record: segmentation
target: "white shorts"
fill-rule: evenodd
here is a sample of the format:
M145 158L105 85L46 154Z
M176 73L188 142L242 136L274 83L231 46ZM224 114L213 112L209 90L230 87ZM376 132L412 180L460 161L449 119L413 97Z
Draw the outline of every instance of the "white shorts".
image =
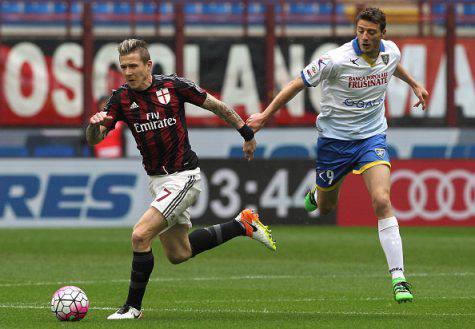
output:
M165 232L176 224L187 224L191 229L192 225L190 218L189 208L197 199L201 191L200 184L201 180L200 171L200 168L179 172L168 175L150 176L149 189L154 199L150 205L162 213L168 223L168 227L161 231L159 235Z

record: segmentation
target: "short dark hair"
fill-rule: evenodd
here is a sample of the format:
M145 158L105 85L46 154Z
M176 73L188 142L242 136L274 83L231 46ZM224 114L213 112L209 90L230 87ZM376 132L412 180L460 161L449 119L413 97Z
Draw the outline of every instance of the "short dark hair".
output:
M363 19L379 25L381 31L385 30L386 24L386 17L385 13L378 8L369 7L364 9L356 16L355 23L357 24L359 20Z
M148 46L146 42L142 40L138 39L126 39L119 44L118 49L119 55L122 56L138 51L143 62L146 63L150 60L150 54L148 50Z

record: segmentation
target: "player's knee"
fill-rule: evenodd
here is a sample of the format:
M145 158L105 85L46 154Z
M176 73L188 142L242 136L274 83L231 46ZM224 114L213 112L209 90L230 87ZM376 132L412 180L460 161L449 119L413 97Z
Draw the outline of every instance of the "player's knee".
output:
M175 265L182 263L188 260L191 256L191 252L189 253L184 252L180 252L180 253L167 254L167 257L170 262L171 263Z
M134 249L139 248L146 246L149 242L147 237L146 234L145 234L139 230L134 230L132 234L132 244L134 248Z
M391 207L390 197L389 196L389 192L382 192L384 193L380 193L372 198L372 202L373 208L376 214L383 214L389 211L390 211Z
M176 265L184 262L191 258L192 254L191 248L188 247L184 245L185 246L177 246L173 248L169 248L165 249L165 253L167 258L170 262L171 263Z

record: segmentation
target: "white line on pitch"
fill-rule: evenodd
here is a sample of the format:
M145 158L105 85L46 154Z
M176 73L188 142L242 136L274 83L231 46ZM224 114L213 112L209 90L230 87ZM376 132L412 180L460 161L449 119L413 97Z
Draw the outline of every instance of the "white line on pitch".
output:
M457 316L474 316L475 313L424 313L420 314L414 313L390 312L361 312L341 311L343 312L333 311L283 311L263 309L264 310L242 309L199 309L189 308L185 309L181 308L165 308L161 309L155 308L145 308L144 312L172 312L195 313L214 313L218 314L223 313L263 314L273 314L296 315L337 315L360 316L372 315L391 316L432 316L436 317ZM14 304L0 304L0 308L17 309L48 309L51 307L38 305ZM106 307L92 307L91 310L115 310L118 308Z
M217 299L197 300L189 300L167 301L167 303L180 304L203 303L203 304L220 303L231 303L235 304L242 303L251 303L268 302L276 303L281 302L304 303L308 302L329 301L341 302L346 301L370 301L391 300L387 297L364 297L360 298L338 297L324 297L314 298L310 297L308 298L281 298L259 299L229 299L221 300ZM475 299L475 296L418 296L416 300L470 300Z
M325 278L356 277L360 278L362 277L373 278L384 277L380 274L357 274L359 275L351 274L328 274L324 275L251 275L239 276L215 277L165 278L153 278L149 280L152 282L167 282L190 281L213 281L236 280L260 279L265 280L296 279L320 279ZM38 286L58 285L77 284L87 284L118 283L129 282L129 279L112 279L108 280L74 280L50 282L29 282L7 283L0 283L0 287ZM460 272L458 273L415 273L407 275L410 277L424 277L428 276L435 277L452 276L456 277L463 276L473 276L475 273L471 272Z
M187 277L179 278L153 278L148 281L155 282L165 282L188 281L209 281L232 280L259 279L267 280L268 279L280 279L303 278L311 278L314 276L303 276L283 275L279 276L265 275L251 275L247 276L240 276L218 277L195 277L185 278ZM56 285L67 284L85 284L108 283L116 283L129 282L129 279L111 279L109 280L72 280L68 281L48 282L34 282L12 283L6 283L0 284L0 287L34 286Z

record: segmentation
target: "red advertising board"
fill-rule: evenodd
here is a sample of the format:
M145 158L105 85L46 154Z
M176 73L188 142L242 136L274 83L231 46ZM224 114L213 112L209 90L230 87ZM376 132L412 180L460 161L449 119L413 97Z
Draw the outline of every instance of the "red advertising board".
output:
M397 160L392 162L391 179L392 183L391 190L391 200L395 214L400 224L404 226L475 226L475 160ZM376 220L368 193L362 179L359 175L348 175L342 187L337 213L337 224L341 226L376 226Z
M51 39L42 40L36 39L26 40L22 39L4 40L0 46L0 126L20 127L37 126L79 126L86 120L83 105L83 45L77 42ZM209 39L188 39L184 51L186 62L184 75L237 110L240 115L246 117L265 108L265 44L261 38ZM392 125L415 125L413 120L424 119L425 124L439 125L446 113L445 92L446 59L443 38L401 38L394 40L401 49L402 58L401 63L416 79L425 85L430 94L428 109L424 112L418 109L411 110L415 100L410 88L398 79L390 79L386 101L386 114ZM276 92L299 74L299 70L330 46L348 42L352 37L339 38L282 38L277 40L274 74ZM475 119L475 109L472 105L475 70L475 38L458 38L455 52L456 104L460 111L460 119ZM93 80L85 82L92 85L94 100L110 94L111 90L124 82L118 69L116 45L119 40L101 40L94 43ZM311 126L315 125L315 115L320 110L320 94L317 88L308 88L297 96L278 113L269 125L280 126L302 125ZM166 38L157 43L152 40L150 48L155 73L172 74L175 70L172 38ZM193 126L209 126L226 125L221 119L202 110L194 112L187 111L188 123Z

